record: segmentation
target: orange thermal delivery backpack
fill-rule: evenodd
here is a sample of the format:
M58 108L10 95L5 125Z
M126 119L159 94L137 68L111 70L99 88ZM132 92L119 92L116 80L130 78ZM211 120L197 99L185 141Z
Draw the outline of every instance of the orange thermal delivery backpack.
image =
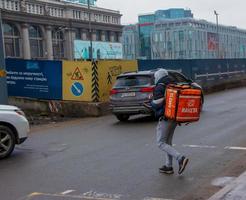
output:
M171 84L167 86L166 91L165 117L168 119L173 120L179 123L189 123L193 122L198 121L200 117L201 105L201 99L202 91L199 89L195 89L193 88L189 85L175 85Z

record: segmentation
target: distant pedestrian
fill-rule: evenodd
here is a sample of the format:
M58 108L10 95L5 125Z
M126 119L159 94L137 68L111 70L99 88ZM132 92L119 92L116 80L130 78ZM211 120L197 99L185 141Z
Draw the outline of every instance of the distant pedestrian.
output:
M153 94L153 99L151 103L152 108L154 111L156 116L159 120L157 128L157 143L159 148L166 153L166 161L164 165L160 168L159 167L159 172L167 174L172 174L174 173L173 166L173 158L178 161L179 169L178 173L181 174L184 170L189 160L183 155L179 153L176 149L172 147L172 141L175 129L177 126L177 122L170 120L165 118L164 114L165 100L165 94L166 86L171 83L173 83L169 77L168 74L167 70L163 69L160 69L154 74L155 78L155 83L156 85Z

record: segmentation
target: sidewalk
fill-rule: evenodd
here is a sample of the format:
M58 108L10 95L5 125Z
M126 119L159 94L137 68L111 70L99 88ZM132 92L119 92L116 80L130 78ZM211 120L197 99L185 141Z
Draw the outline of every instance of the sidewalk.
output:
M210 198L207 200L246 200L246 171L241 175L240 175L237 179L233 181L218 192Z

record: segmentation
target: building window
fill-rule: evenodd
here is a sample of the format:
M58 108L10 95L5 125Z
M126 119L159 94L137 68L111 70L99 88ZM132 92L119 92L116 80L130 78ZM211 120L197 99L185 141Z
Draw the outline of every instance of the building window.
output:
M81 40L81 29L76 28L75 31L75 37L77 40Z
M73 10L73 18L76 19L81 19L81 11Z
M110 31L105 31L105 41L110 41Z
M41 30L38 26L30 26L29 29L30 48L31 50L31 58L42 58L43 56L43 40Z
M101 41L101 34L99 30L96 30L96 41Z
M20 57L20 34L16 26L11 24L3 24L4 40L5 49L6 57Z
M54 29L52 32L52 39L53 53L54 59L63 59L65 54L64 53L64 45L65 41L64 38L64 34L63 30L58 29Z

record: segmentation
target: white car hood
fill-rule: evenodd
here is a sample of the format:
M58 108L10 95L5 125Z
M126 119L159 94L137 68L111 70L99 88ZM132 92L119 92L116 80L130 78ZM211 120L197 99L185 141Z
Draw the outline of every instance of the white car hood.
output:
M18 110L20 109L15 106L5 105L0 105L0 111L3 110L8 110L12 111L14 110Z

